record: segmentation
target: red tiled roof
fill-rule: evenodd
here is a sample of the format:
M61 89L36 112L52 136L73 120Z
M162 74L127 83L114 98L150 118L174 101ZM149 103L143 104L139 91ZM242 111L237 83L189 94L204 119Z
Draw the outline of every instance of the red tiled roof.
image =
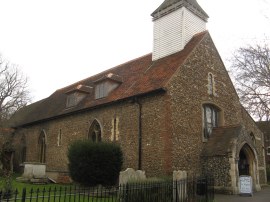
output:
M231 152L232 152L232 148L234 143L233 139L237 139L240 134L242 129L242 125L235 125L233 126L226 126L214 128L211 135L206 144L204 144L204 147L202 152L202 156L224 156Z
M114 102L138 95L144 94L166 88L166 84L175 72L185 61L189 55L208 33L207 30L194 36L182 51L152 62L152 54L148 54L139 58L130 61L105 71L98 74L77 82L64 88L57 90L49 97L25 107L18 112L12 119L12 127L20 126L47 119L49 119L69 113L77 112L83 110ZM74 89L79 85L90 86L95 86L94 82L111 73L122 78L122 83L106 97L101 99L94 99L94 93L91 93L85 98L75 107L66 109L66 92L72 91Z

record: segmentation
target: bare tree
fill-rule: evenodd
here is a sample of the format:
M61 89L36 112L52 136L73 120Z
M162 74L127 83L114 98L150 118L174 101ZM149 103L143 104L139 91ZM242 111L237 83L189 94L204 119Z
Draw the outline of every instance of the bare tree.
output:
M27 79L19 70L15 65L12 65L4 61L0 55L0 125L6 120L15 112L24 106L31 101L30 94L28 90L27 89Z
M256 119L270 121L270 51L269 47L266 42L262 45L251 45L244 47L240 48L235 52L231 61L232 63L232 72L235 77L236 82L237 90L239 94L240 100L249 113Z

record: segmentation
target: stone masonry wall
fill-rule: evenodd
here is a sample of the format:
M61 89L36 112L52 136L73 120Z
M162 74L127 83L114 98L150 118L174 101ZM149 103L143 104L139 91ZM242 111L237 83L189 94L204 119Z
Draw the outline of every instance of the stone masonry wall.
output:
M137 133L137 108L134 104L126 103L115 106L92 110L92 111L81 113L77 115L70 115L65 117L52 120L23 129L20 133L26 135L27 149L27 161L39 161L39 157L38 138L42 130L44 130L47 138L46 149L46 158L47 170L58 171L68 171L67 164L68 164L67 153L68 147L73 140L81 139L88 139L88 132L92 122L96 119L100 123L102 132L102 141L111 141L112 125L112 121L115 117L119 118L118 127L121 132L119 139L119 143L124 150L125 166L137 167L137 140L138 142ZM61 129L62 137L61 144L58 146L58 135Z
M231 186L230 166L229 158L225 156L216 156L212 157L207 157L203 158L202 165L203 168L207 168L207 170L203 170L203 173L207 174L213 177L214 179L215 189L219 191L220 192L224 193L224 192L228 193L228 191L226 188Z
M203 130L203 104L212 104L216 106L220 109L219 126L243 125L256 136L256 145L259 155L259 168L264 169L263 163L261 137L261 133L256 126L255 123L249 115L245 113L243 115L243 109L229 76L218 54L210 37L208 35L191 54L188 58L186 62L173 77L168 85L169 93L171 97L172 127L173 159L172 158L173 170L188 170L192 172L200 173L202 168L202 163L200 155L204 145ZM209 95L208 86L208 77L209 73L213 74L215 94L213 95ZM226 163L228 171L230 169L230 165ZM223 183L228 184L225 179ZM224 164L219 166L224 166Z
M102 141L111 141L113 131L117 131L117 142L120 144L124 154L124 163L123 170L129 167L138 169L138 132L139 108L138 104L130 101L126 101L75 115L71 115L27 127L18 131L14 139L14 144L20 145L21 135L25 136L27 147L26 161L31 162L39 162L39 156L38 138L43 130L46 135L46 157L47 171L54 171L63 172L68 171L67 149L71 142L77 139L88 139L88 131L92 122L96 119L100 123L102 130ZM167 155L166 151L169 147L166 142L166 131L163 127L165 123L166 108L163 109L164 103L162 95L155 95L140 99L142 106L142 169L145 170L148 176L164 175L164 173L172 172L169 167L164 168L164 164L168 164L171 154ZM116 130L112 129L115 117L117 120ZM59 132L62 138L59 145ZM16 154L19 155L20 151L17 150Z
M200 156L203 145L203 104L208 103L214 104L221 109L221 114L223 114L221 125L230 125L239 124L241 115L240 105L234 88L231 82L227 72L210 38L208 36L191 54L185 64L180 68L178 73L173 78L168 86L169 92L172 99L172 107L173 153L173 170L189 170L197 173L201 171L201 165ZM208 94L208 73L213 73L215 83L216 95L214 96Z

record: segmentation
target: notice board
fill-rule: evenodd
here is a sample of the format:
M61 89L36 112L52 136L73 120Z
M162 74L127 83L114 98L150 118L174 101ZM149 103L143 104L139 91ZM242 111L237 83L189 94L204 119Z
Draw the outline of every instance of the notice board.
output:
M243 195L251 195L251 197L253 193L252 190L253 190L252 185L252 180L251 176L247 176L243 175L239 177L239 191L240 193L238 194Z

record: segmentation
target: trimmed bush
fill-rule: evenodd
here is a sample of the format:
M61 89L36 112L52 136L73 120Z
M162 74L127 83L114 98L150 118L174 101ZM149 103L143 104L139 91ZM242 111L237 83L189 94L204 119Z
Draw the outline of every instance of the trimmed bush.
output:
M79 140L72 143L69 148L68 153L69 165L69 169L71 177L74 181L79 183L83 185L90 186L102 185L106 186L109 185L113 185L117 182L122 165L123 161L123 155L120 146L116 144L102 142L96 143L89 141L83 140Z

